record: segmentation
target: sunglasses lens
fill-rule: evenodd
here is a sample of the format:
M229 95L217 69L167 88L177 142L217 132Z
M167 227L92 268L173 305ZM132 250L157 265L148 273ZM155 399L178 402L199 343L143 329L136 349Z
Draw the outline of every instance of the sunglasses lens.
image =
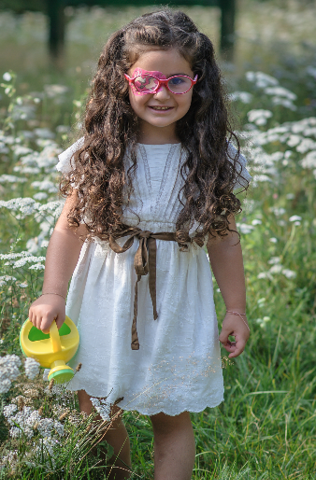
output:
M191 79L183 76L175 76L170 79L168 83L168 86L171 91L175 93L183 93L189 90L190 89L192 84Z
M134 85L137 90L144 93L149 93L153 91L154 91L158 84L158 80L156 78L149 76L145 75L147 76L137 76L134 81Z

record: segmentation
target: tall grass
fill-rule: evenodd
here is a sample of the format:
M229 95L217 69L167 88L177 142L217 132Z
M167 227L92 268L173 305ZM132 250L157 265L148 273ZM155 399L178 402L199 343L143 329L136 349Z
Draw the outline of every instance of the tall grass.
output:
M315 33L311 33L304 47L303 18L307 31L310 24L305 12L313 12L292 1L291 8L274 7L272 2L255 3L260 12L261 20L255 15L249 2L244 13L237 56L242 62L235 71L228 71L229 65L222 64L229 78L234 110L239 114L240 131L253 175L253 184L243 202L243 211L237 218L243 247L248 301L248 316L252 332L245 352L233 362L223 355L225 386L225 401L219 407L191 415L196 437L196 461L193 476L194 480L255 479L315 479L315 429L316 355L315 351L316 263L315 231L316 121L315 110L316 62L311 46L315 40ZM58 179L54 166L62 146L68 143L70 125L77 122L86 85L82 79L77 84L71 79L80 56L78 51L64 77L47 75L47 84L35 79L36 70L15 77L13 72L3 78L0 147L0 181L1 275L0 351L2 360L13 354L22 359L19 344L19 328L27 316L29 303L41 292L45 251L51 232L62 206L56 187ZM102 432L91 418L80 415L76 396L60 387L50 386L41 374L28 379L24 366L17 366L19 376L13 377L13 360L9 361L11 374L0 365L0 383L11 377L11 387L1 394L1 412L0 423L1 459L0 478L33 479L63 479L106 478L100 460L103 451L109 449L102 440ZM134 478L153 479L153 436L149 418L126 411L124 417L131 438ZM72 18L72 50L81 38L89 58L97 44L88 42L95 18L86 14L88 34L82 31L82 9ZM136 8L123 13L111 8L107 16L107 34L138 13ZM13 421L7 408L16 404L16 414L39 415L38 424ZM224 304L214 281L215 299L219 321L223 318ZM206 9L196 7L190 10L208 30ZM263 28L262 16L280 27L272 39L268 24ZM291 23L293 35L287 38L287 26ZM48 86L56 81L67 89ZM26 41L31 43L34 34L29 31ZM91 452L91 441L97 445ZM258 48L257 58L251 53ZM22 199L7 204L13 198Z

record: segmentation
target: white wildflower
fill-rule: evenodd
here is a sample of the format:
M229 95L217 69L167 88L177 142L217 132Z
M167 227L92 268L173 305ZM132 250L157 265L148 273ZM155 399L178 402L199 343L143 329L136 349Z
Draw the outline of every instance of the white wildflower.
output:
M261 109L252 109L254 110L250 110L247 114L249 122L254 123L257 125L264 125L267 123L267 119L272 117L273 115L272 111Z
M69 90L69 88L67 86L58 84L48 84L44 86L44 89L45 93L49 98L53 98L59 95L65 95Z
M303 139L303 137L298 135L290 135L290 136L287 142L287 145L291 147L294 147L301 143L301 142Z
M309 152L301 161L300 163L303 168L313 169L316 168L316 150Z
M286 213L286 210L282 207L271 207L270 210L272 212L277 216L280 216Z
M291 222L301 221L302 219L302 217L297 215L294 215L290 217L289 220Z
M51 139L55 138L55 135L50 129L46 128L38 128L34 129L34 132L38 137L46 139Z
M27 179L22 177L18 177L13 175L4 174L0 176L0 183L23 183L27 182Z
M12 381L16 379L20 374L19 367L21 366L21 362L20 358L16 355L12 354L13 355L5 355L4 357L0 357L0 393L5 393L9 391Z
M259 175L261 174L257 175L254 175L253 178L254 183L260 182L264 182L266 181L270 182L272 181L270 177L267 175L263 174Z
M64 202L62 201L52 201L42 205L38 208L38 211L42 213L46 213L48 212L55 218L59 217L63 208L64 204Z
M26 246L27 250L31 253L33 254L37 252L39 249L38 241L37 236L36 238L32 238L27 241Z
M262 272L258 274L257 277L259 279L268 279L272 280L272 277L270 273L268 272Z
M247 234L251 233L252 230L254 230L254 226L243 223L237 223L238 230L243 234Z
M9 432L10 436L13 438L19 438L21 436L21 432L20 428L16 427L11 427L10 431Z
M43 192L40 192L36 193L33 197L34 199L39 201L47 199L48 196L47 193Z
M0 287L1 287L5 285L9 282L13 282L17 280L15 277L7 275L3 276L0 276Z
M24 364L25 372L26 376L30 379L32 380L37 376L39 372L40 364L35 359L28 357L27 357Z
M15 137L11 135L4 135L0 138L2 139L0 140L7 144L11 145L15 143Z
M19 438L24 434L29 439L33 437L35 433L34 426L38 424L42 420L38 412L39 411L34 410L30 407L24 406L22 410L18 412L14 415L8 418L8 422L12 427L10 430L10 436L14 438Z
M300 144L296 147L296 150L300 153L305 153L310 150L315 150L316 148L316 142L309 138L304 138Z
M275 265L280 263L281 262L281 258L276 256L272 257L271 258L268 262L268 264L270 264Z
M260 71L257 72L249 71L247 72L246 73L246 77L248 81L255 83L255 85L259 88L265 88L272 85L273 86L278 85L279 83L277 79L271 76Z
M59 133L68 133L70 131L70 127L66 125L60 125L56 127L56 131Z
M253 96L251 93L242 91L236 91L230 94L230 96L231 100L234 101L239 100L244 103L246 104L250 103L253 97Z
M34 256L30 256L22 258L21 258L13 263L13 269L23 267L26 263L30 263L31 262L36 264L36 265L40 264L37 262L40 262L45 261L45 257L41 256L38 257Z
M37 160L39 156L39 153L35 151L34 151L30 154L25 156L20 160L22 164L23 165L31 167L37 167Z
M293 271L289 269L283 269L282 271L282 275L283 273L288 279L295 278L296 276L296 272Z
M33 188L37 188L40 190L45 190L49 192L50 193L56 193L58 190L57 186L52 182L48 180L43 180L45 181L35 181L31 183L31 185Z
M3 415L7 418L8 418L14 414L17 410L18 409L17 405L11 403L11 404L8 405L3 407Z
M3 142L0 142L0 153L5 154L9 153L10 151L5 145Z
M282 265L278 264L276 264L272 266L269 271L270 271L271 274L277 274L281 272L283 268Z
M110 411L111 413L110 405L105 401L107 400L91 397L90 398L91 402L104 421L109 421L110 419Z
M293 104L290 100L278 97L272 97L272 101L274 105L280 105L290 109L293 111L296 111L297 109L296 105Z
M63 386L58 384L54 384L52 388L50 390L48 385L44 390L44 391L48 396L52 396L57 395L60 397L63 391ZM45 381L44 377L43 375L43 378Z
M15 156L20 157L18 156L23 156L29 154L33 152L33 150L27 147L19 145L15 145L12 147L13 153L14 151Z
M60 147L56 143L51 140L45 140L41 139L37 141L37 142L42 149L37 158L37 165L41 168L46 169L51 169L55 172L55 165L57 160L57 156L61 151Z
M30 257L31 255L29 252L25 251L17 253L1 254L0 255L0 260L9 260L9 263L7 264L13 264L16 259L19 258ZM12 278L14 278L13 276Z
M45 265L44 265L40 263L36 263L38 264L35 264L29 267L28 269L33 270L45 270Z
M272 237L268 240L272 243L277 243L278 240L276 239L278 238Z
M293 200L295 198L295 194L293 193L288 193L287 195L286 193L286 198L289 200Z
M32 198L27 197L21 198L15 198L8 201L0 201L0 207L4 207L8 209L16 211L16 210L20 210L23 214L24 213L28 215L29 213L26 212L32 212L37 209L40 204L36 203Z
M272 95L284 97L288 98L288 99L293 101L297 99L297 95L292 92L284 87L277 86L275 87L269 87L264 89L264 92L269 95Z
M262 221L259 219L255 219L251 222L253 226L254 224L254 226L262 224Z
M32 175L40 173L40 169L37 167L19 166L15 166L13 170L15 171L13 172L21 172L25 174L32 174Z
M28 283L24 282L23 283L19 282L17 283L18 287L23 288L27 288L28 287Z
M4 82L5 81L10 82L12 79L12 77L10 73L9 72L5 72L3 75Z
M22 119L23 120L30 119L34 119L35 117L35 109L34 105L27 104L21 105L19 105L15 104L12 109L12 111L11 115L13 120L18 120ZM19 138L15 139L20 141L20 139Z

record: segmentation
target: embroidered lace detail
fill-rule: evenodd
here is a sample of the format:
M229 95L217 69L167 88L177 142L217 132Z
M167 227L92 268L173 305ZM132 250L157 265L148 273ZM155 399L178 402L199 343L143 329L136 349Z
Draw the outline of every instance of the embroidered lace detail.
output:
M164 169L159 191L156 200L156 206L153 212L153 216L156 217L160 206L160 203L162 195L165 189L168 184L167 180L170 169L171 164L176 148L177 150L177 145L171 145L171 147L168 153ZM179 164L179 159L177 159L177 160Z
M151 180L150 169L146 152L144 145L140 144L139 145L139 150L141 154L143 160L145 172L146 182L150 190L152 190Z

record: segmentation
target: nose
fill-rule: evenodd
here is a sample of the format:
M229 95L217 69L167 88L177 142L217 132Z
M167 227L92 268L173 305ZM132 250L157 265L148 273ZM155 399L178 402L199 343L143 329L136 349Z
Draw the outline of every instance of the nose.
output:
M170 97L170 93L166 86L162 85L160 87L155 94L154 94L156 98L163 99L169 99Z

